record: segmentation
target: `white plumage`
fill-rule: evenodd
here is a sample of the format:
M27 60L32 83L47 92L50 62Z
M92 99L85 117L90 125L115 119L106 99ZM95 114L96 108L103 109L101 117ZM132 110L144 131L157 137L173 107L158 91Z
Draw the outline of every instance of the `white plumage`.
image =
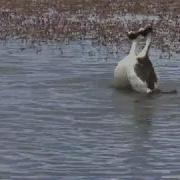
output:
M158 88L157 86L157 82L152 82L154 83L153 88L154 86L154 89L150 89L148 86L147 82L142 80L137 74L135 70L135 66L139 63L138 60L138 58L144 58L148 56L148 52L150 47L151 41L151 35L150 33L147 37L146 44L143 50L137 55L136 54L137 39L134 39L132 43L131 49L128 55L123 59L119 62L114 71L114 85L119 88L123 88L130 87L136 91L138 92L145 93L151 93L153 90Z

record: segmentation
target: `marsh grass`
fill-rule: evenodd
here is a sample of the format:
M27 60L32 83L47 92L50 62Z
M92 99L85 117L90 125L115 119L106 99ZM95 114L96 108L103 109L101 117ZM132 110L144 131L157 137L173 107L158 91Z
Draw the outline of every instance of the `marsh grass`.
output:
M79 0L0 0L0 21L1 25L0 30L0 39L6 41L10 39L21 39L25 41L37 42L60 41L66 41L77 39L90 39L106 46L110 44L120 45L122 41L127 40L126 32L130 30L135 29L150 23L153 24L155 40L154 45L162 49L162 51L175 52L180 53L180 0L146 0L142 1L140 0L136 1L126 0Z

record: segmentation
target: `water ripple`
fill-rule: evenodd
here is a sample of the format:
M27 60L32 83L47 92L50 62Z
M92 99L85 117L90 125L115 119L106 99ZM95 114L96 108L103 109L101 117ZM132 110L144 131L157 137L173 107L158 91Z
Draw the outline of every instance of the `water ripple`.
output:
M97 52L95 47L92 48L89 42L82 49L74 43L66 46L60 45L64 55L60 55L54 50L54 46L48 48L40 54L35 54L31 51L26 50L20 53L8 53L8 47L1 49L2 54L0 72L1 77L0 88L0 96L1 100L0 109L0 143L1 147L0 154L0 179L63 179L67 180L86 179L108 180L129 179L167 179L179 176L180 158L180 147L179 102L180 98L179 94L166 96L161 95L149 98L139 94L115 91L111 86L113 74L113 70L118 60L113 54L109 55L109 61L104 61L105 54L103 48ZM175 59L171 62L167 61L165 67L159 59L156 67L161 78L161 86L164 88L174 87L178 90L180 86L179 77L179 62ZM94 55L90 57L88 52L90 48ZM11 49L17 48L13 43ZM101 57L98 53L102 53ZM121 54L117 57L121 58Z

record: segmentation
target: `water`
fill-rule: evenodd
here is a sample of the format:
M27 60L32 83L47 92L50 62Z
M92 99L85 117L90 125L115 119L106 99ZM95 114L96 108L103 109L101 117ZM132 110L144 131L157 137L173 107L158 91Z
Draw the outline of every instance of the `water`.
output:
M11 42L5 45L0 45L0 101L0 179L35 179L50 180L54 179L73 180L87 179L88 180L97 180L146 179L151 180L158 179L180 179L180 113L179 108L180 94L166 95L158 95L150 97L132 92L117 91L112 86L113 71L119 58L123 57L126 54L120 50L118 54L109 52L103 47L93 45L88 41L77 41L69 44L47 45L42 46L43 51L38 50L26 49L22 48L18 42ZM178 59L178 55L171 60L165 59L161 59L157 56L158 52L153 51L151 55L155 66L156 70L161 78L161 87L165 89L180 89L180 64Z

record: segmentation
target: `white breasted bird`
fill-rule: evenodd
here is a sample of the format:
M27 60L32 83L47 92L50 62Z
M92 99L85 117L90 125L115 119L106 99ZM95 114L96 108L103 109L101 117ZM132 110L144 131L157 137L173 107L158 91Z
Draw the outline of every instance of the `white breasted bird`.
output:
M144 28L140 28L137 32L132 31L128 32L128 34L127 35L132 42L131 48L129 54L123 59L119 62L115 69L114 74L114 82L116 87L121 88L131 87L134 90L141 93L150 93L156 90L158 90L158 80L152 64L149 58L149 50L151 45L152 27L149 25ZM144 47L140 53L136 54L137 40L138 36L140 36L140 35L144 36L146 39L146 43Z

